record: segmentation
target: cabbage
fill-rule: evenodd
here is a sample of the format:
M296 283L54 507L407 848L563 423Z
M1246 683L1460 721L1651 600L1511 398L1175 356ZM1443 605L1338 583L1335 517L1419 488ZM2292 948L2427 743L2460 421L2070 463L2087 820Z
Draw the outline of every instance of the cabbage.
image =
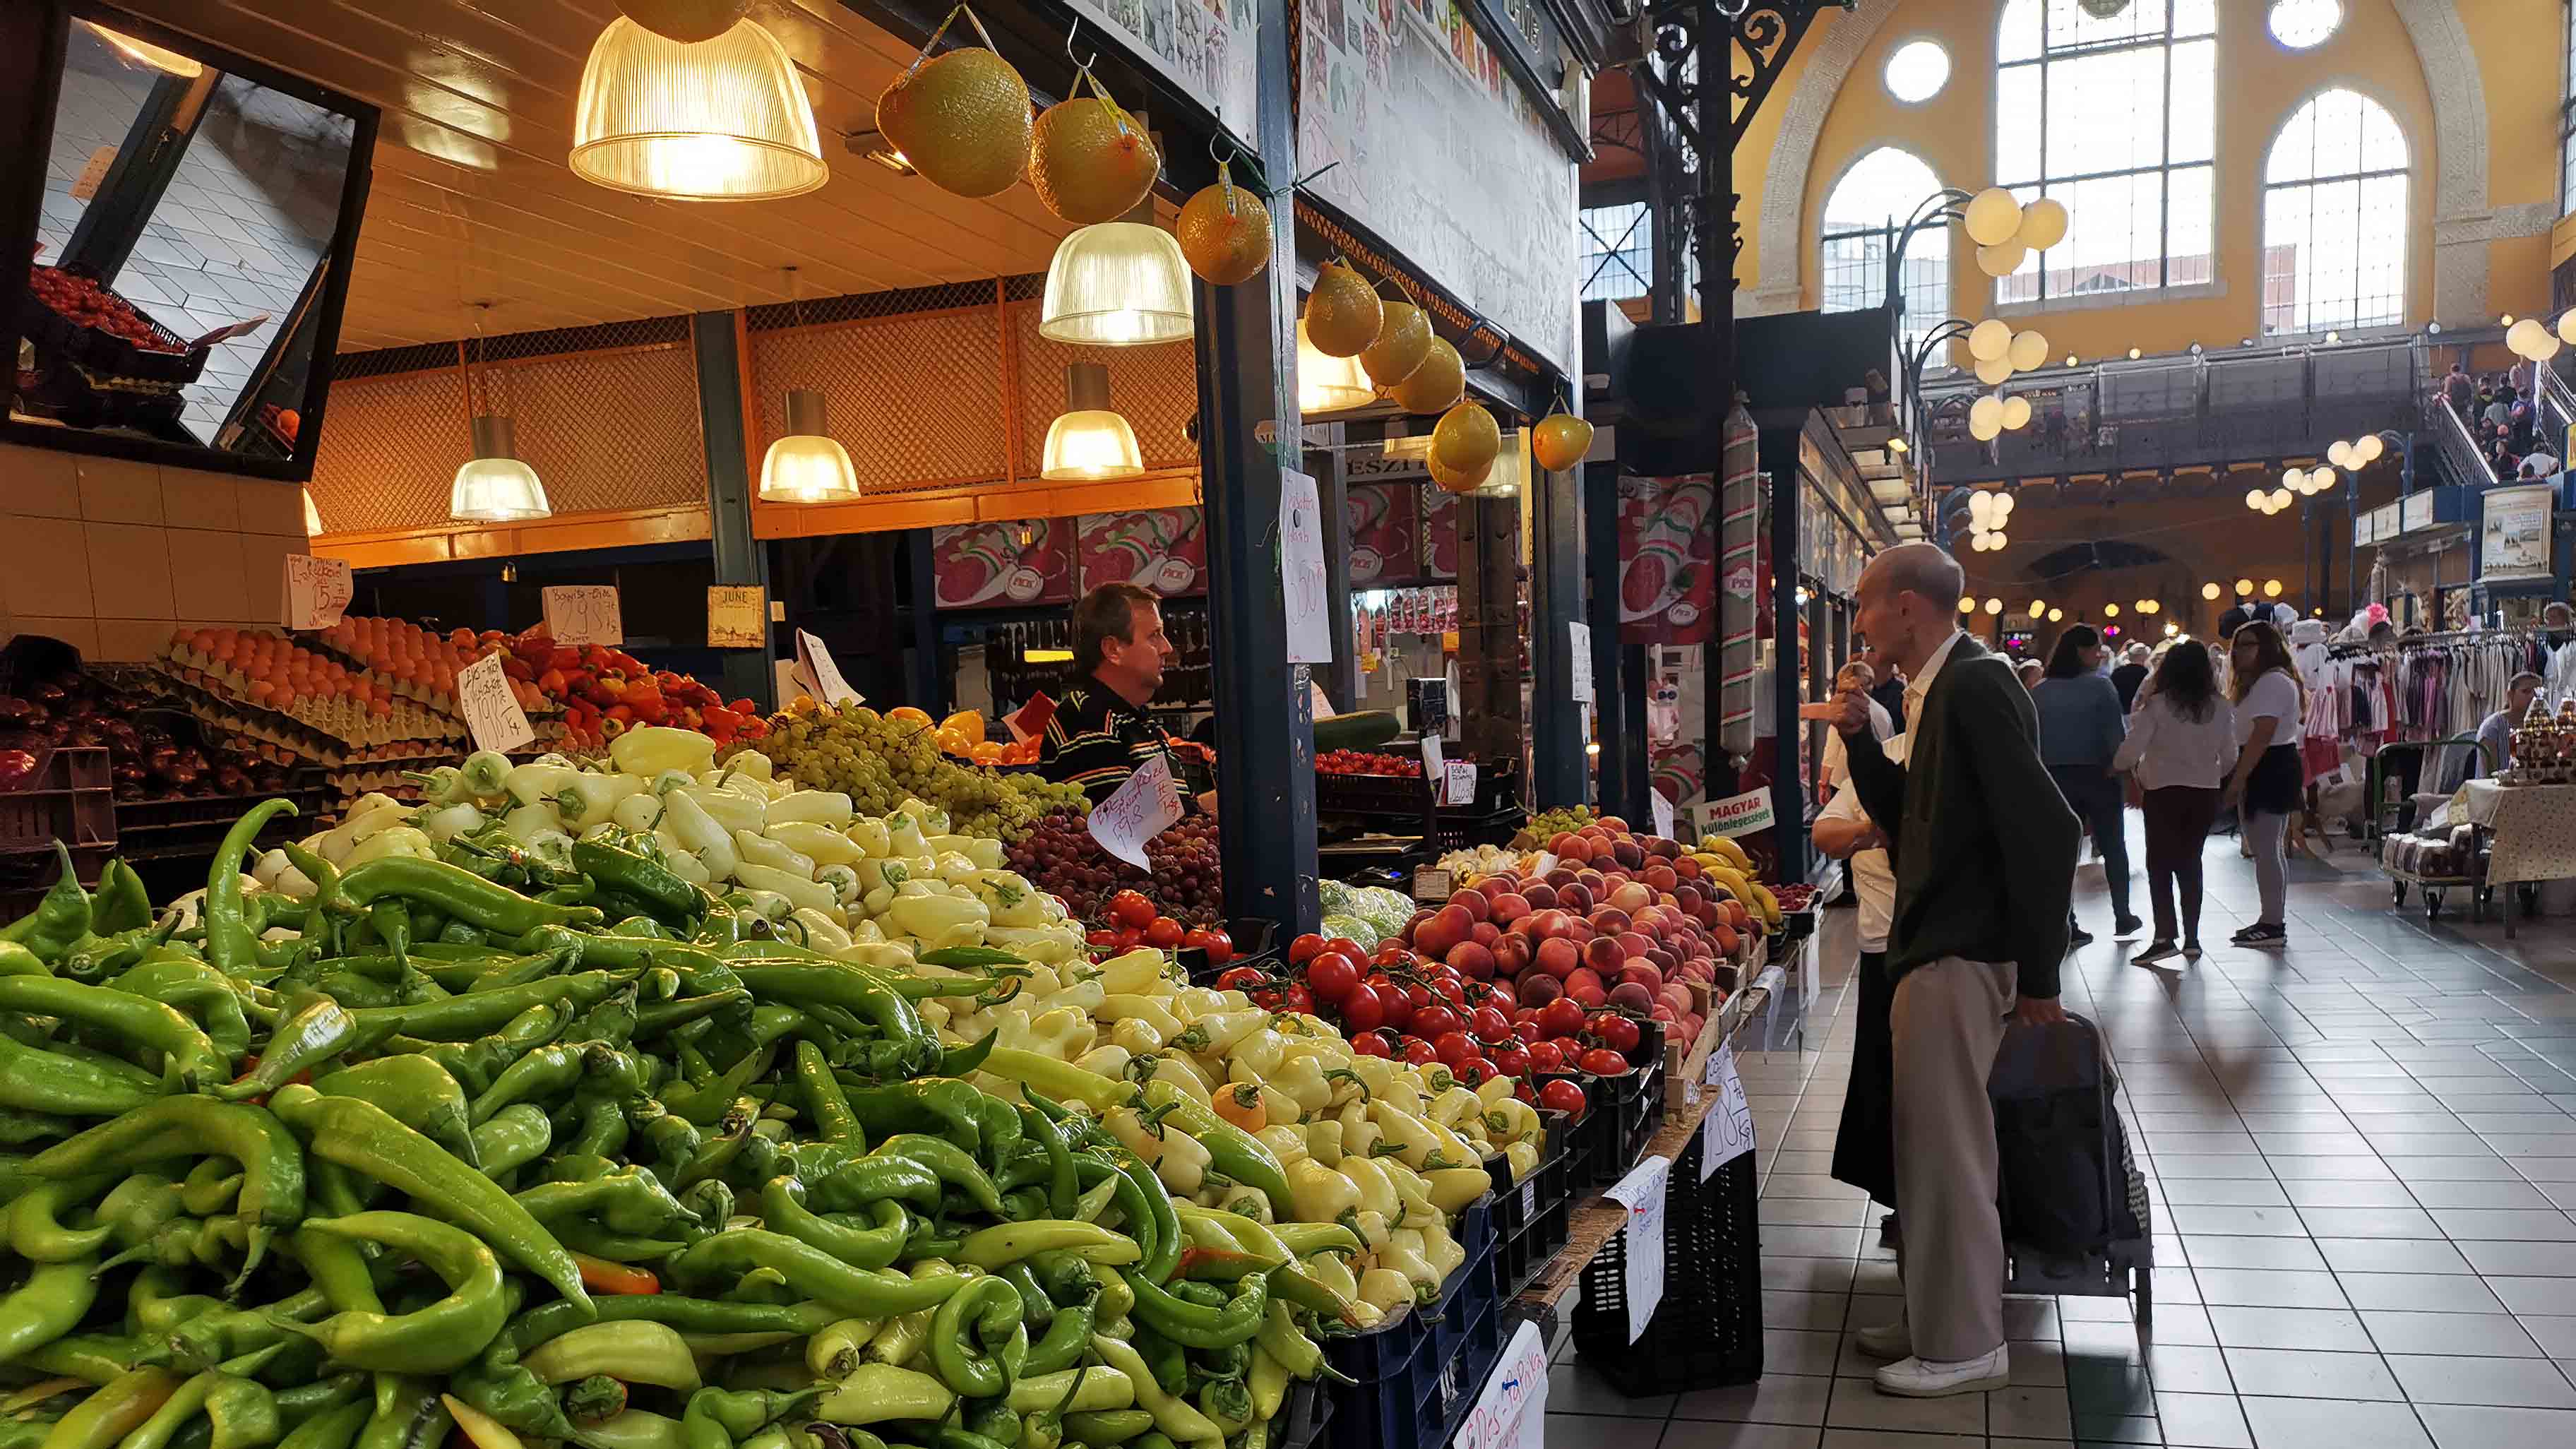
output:
M1368 922L1381 938L1399 935L1416 910L1415 902L1403 893L1380 886L1353 891L1348 913Z
M1319 883L1318 891L1321 910L1324 915L1346 914L1351 912L1354 888L1346 883L1327 879Z
M1321 933L1328 938L1345 937L1356 942L1365 949L1374 950L1384 933L1368 920L1356 915L1346 914L1326 914L1321 921Z

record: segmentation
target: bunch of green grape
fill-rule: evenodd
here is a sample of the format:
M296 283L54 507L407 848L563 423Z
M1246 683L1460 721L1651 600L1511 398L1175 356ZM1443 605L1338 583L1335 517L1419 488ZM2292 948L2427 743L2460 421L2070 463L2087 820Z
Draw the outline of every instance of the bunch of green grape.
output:
M954 832L1012 841L1023 838L1041 815L1058 808L1085 809L1085 798L1079 787L960 762L939 751L930 728L893 721L863 705L785 712L772 717L770 734L756 746L781 769L809 788L846 792L861 815L883 815L911 796L948 811Z
M1529 832L1543 840L1560 833L1576 832L1596 822L1598 818L1593 810L1584 805L1547 810L1532 816L1528 823Z

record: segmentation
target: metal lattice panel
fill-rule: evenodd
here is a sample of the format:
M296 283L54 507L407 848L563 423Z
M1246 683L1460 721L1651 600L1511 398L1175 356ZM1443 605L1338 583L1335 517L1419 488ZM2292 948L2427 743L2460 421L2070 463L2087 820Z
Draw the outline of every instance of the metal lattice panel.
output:
M578 352L498 364L475 370L488 394L488 411L514 416L518 451L544 482L552 510L558 514L704 503L707 487L694 354L686 343L659 343L607 352Z
M1002 325L990 283L980 284L982 305L934 313L899 313L832 325L752 331L748 338L757 449L763 449L783 431L785 395L789 389L819 389L829 398L828 424L834 437L848 449L863 489L875 494L995 482L1005 476Z
M470 447L461 377L451 365L443 370L413 372L365 379L335 381L310 487L316 509L332 533L429 527L446 521L453 474Z
M1041 469L1044 442L1049 426L1066 408L1065 369L1070 362L1103 363L1109 370L1111 407L1126 417L1136 435L1144 462L1148 468L1189 467L1197 463L1197 448L1185 431L1197 408L1195 350L1185 344L1121 348L1076 347L1039 337L1040 306L1033 301L1011 307L1019 397L1019 473L1034 478Z
M758 305L747 309L747 328L754 332L769 331L922 312L945 311L991 304L995 299L995 286L989 279L886 291L811 298L788 303Z

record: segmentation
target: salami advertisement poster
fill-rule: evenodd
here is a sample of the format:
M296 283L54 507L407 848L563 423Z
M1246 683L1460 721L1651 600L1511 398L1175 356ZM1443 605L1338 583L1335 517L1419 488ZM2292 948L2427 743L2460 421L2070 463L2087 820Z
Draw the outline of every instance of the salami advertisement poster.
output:
M941 608L1006 607L1070 603L1075 597L1073 519L1045 519L938 526L932 530L937 602Z
M1206 563L1203 509L1192 506L1125 513L1085 515L1079 519L1079 588L1083 593L1107 582L1130 582L1168 597L1205 592Z
M1421 501L1424 490L1418 483L1348 484L1344 495L1350 550L1349 585L1354 590L1386 587L1416 581L1423 575L1419 546Z
M1456 510L1458 497L1436 487L1420 486L1416 490L1422 512L1419 554L1426 577L1447 580L1457 578L1459 557L1459 520Z
M1623 478L1619 480L1621 551L1620 602L1624 639L1628 644L1663 645L1706 643L1715 637L1715 530L1710 524L1716 496L1709 475L1695 474L1674 478Z

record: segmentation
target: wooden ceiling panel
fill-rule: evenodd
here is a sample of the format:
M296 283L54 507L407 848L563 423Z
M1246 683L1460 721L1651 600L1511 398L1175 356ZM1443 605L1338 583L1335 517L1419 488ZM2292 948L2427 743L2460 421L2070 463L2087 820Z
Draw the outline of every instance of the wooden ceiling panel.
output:
M805 297L892 289L1043 270L1066 227L1021 186L990 200L965 200L877 166L847 149L848 134L873 130L876 97L912 58L914 50L831 0L759 0L753 10L798 64L822 134L830 183L805 197L751 204L689 204L632 196L583 182L566 167L575 94L591 43L616 12L605 0L122 0L140 14L381 107L374 184L353 270L341 347L352 350L452 338L470 330L470 303L491 300L494 332L599 323L784 300L791 291L781 267L798 267L792 290Z

